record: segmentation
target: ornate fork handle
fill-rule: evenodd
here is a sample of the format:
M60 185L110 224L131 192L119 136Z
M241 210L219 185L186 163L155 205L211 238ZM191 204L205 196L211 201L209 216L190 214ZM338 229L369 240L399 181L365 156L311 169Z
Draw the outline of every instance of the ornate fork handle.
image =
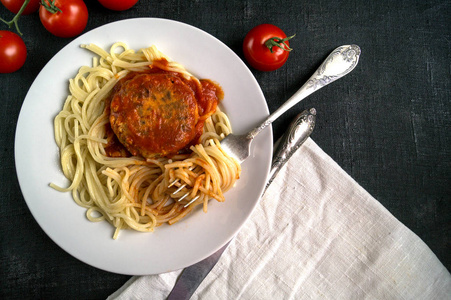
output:
M329 55L321 65L304 85L290 98L272 114L260 125L251 130L247 135L247 139L253 139L256 135L289 109L296 104L314 92L323 87L346 75L354 69L358 62L361 52L359 46L355 45L345 45L337 48L329 54Z

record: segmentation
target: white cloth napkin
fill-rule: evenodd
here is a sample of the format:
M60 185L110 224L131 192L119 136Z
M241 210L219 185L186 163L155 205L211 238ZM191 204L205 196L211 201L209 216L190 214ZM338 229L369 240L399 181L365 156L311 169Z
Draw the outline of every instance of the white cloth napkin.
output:
M402 224L337 165L310 137L282 169L249 219L223 254L221 258L193 295L193 299L451 299L451 275L422 240ZM181 271L177 271L160 275L133 277L120 289L108 299L165 299L172 289Z

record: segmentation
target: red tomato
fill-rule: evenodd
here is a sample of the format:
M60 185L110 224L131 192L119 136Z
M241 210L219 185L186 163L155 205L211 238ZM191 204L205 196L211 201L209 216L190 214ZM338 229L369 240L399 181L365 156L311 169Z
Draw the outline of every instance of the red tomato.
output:
M10 11L15 14L17 14L25 1L26 0L0 0L3 5ZM27 15L35 12L39 9L40 1L41 0L30 0L30 1L27 5L22 13L22 15Z
M22 67L25 62L27 54L26 46L21 37L13 32L1 30L0 33L0 73L11 73L16 71Z
M134 6L138 1L139 0L98 0L104 7L109 9L117 11L121 11L126 10Z
M39 14L41 22L46 29L55 36L67 38L69 37L73 37L80 34L86 27L88 19L88 11L85 3L81 0L57 0L52 4L53 0L44 0L40 7Z
M287 37L285 34L279 27L271 24L262 24L251 29L244 39L243 44L243 49L244 55L249 64L256 69L262 71L272 71L277 69L284 65L288 58L290 51L292 50L289 46L288 40L295 36Z

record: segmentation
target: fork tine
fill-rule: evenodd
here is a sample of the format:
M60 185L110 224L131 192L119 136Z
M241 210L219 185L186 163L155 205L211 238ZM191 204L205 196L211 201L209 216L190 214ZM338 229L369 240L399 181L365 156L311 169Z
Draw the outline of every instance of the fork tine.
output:
M171 183L168 185L168 189L169 188L176 184L179 180L179 178L176 179Z
M196 201L200 196L201 195L198 195L191 200L191 201L184 205L184 208L188 207L190 205ZM187 193L186 195L188 195ZM183 197L185 197L184 195Z
M180 186L177 190L172 193L174 195L181 191L186 185L187 184L184 184Z
M181 201L189 195L189 193L187 193L185 194L176 201L180 202Z
M168 185L168 188L172 187L174 185L178 182L179 182L180 179L178 178L176 178L173 182ZM190 171L192 171L194 168L194 166L192 166L187 169ZM182 185L185 186L186 186L186 184ZM177 192L179 191L178 189Z

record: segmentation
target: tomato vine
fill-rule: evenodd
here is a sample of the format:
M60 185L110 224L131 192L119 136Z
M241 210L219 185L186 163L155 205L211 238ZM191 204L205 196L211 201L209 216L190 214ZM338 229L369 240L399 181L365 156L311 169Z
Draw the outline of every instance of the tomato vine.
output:
M8 25L11 29L14 24L17 31L21 36L22 34L18 25L18 21L23 12L27 6L29 4L30 0L25 0L20 9L17 13L13 18L12 20L8 21L7 21L0 17L0 21L1 21Z

